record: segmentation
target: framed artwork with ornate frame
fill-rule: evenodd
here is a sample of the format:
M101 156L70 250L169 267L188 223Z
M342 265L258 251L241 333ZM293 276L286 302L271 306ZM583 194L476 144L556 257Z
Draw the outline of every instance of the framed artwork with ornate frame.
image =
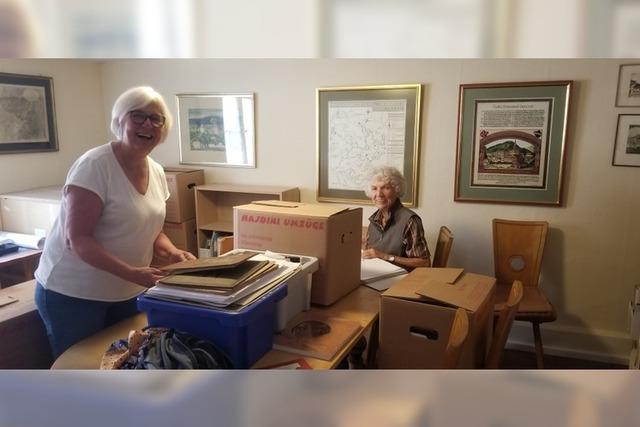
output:
M618 117L616 133L613 152L612 165L619 166L640 167L640 114L620 114Z
M572 81L544 81L538 82L494 83L480 84L461 84L459 88L459 101L455 191L454 201L473 202L561 206L563 170L567 140L567 129L572 85Z
M318 180L317 201L370 204L371 200L365 195L366 177L372 167L386 165L395 166L406 178L406 191L401 200L404 205L417 206L421 100L421 84L317 88L317 156Z
M58 151L58 143L53 90L53 81L51 77L0 73L0 118L2 122L0 129L0 154Z

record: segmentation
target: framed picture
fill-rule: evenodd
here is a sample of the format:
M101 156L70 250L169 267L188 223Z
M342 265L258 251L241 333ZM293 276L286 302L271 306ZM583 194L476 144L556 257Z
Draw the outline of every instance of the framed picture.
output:
M406 178L406 194L400 199L406 206L417 206L418 169L420 130L421 84L327 88L317 89L317 126L318 182L317 200L321 201L351 203L373 203L365 194L367 174L372 167L384 165L395 166Z
M2 122L0 129L0 154L41 152L58 150L58 144L53 93L53 80L49 77L0 73L0 118Z
M617 166L623 166L640 167L640 114L620 114L618 117L617 127L613 153L612 165Z
M550 81L542 82L472 84L461 84L459 90L459 109L456 166L455 201L547 205L561 206L563 170L572 81Z
M250 93L240 94L177 94L180 159L180 164L197 165L204 165L255 168L254 94Z
M640 106L640 64L622 64L619 69L618 84L616 100L616 107L631 107Z

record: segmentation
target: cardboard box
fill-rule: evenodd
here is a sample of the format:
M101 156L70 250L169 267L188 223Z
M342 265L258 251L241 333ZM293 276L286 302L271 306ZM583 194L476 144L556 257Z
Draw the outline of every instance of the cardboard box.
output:
M417 268L382 294L380 317L380 337L378 357L378 368L403 368L410 369L441 368L455 312L458 307L466 308L469 318L469 333L463 347L460 363L461 368L482 368L491 337L493 324L493 309L495 289L495 278L471 273L464 273L462 269L448 268Z
M193 218L195 218L195 186L200 185L204 183L204 169L195 169L172 167L165 167L164 170L170 194L170 196L166 203L166 213L165 222L181 223Z
M268 250L278 252L313 256L319 259L319 269L313 276L311 295L311 303L330 305L360 285L360 272L362 216L362 208L347 209L334 206L278 201L273 201L261 201L234 207L234 248Z
M196 235L197 232L195 219L191 219L181 223L164 222L163 231L169 238L177 248L188 251L197 256L198 251Z
M53 224L59 213L62 196L62 186L51 186L4 194L0 196L0 211L2 230L10 232L43 236L47 235L50 231Z

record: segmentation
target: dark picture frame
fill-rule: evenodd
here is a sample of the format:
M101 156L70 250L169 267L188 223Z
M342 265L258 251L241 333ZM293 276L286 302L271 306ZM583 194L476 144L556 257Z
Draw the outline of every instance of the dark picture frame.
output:
M0 128L0 154L30 153L58 151L58 142L53 89L53 81L51 77L4 73L0 73L0 118L3 124Z
M317 162L318 178L317 201L362 204L373 204L364 191L366 175L373 166L388 165L397 167L404 175L406 182L406 191L400 202L407 206L417 206L422 84L389 85L317 88Z
M612 160L612 166L640 167L640 114L619 114L618 116Z
M573 80L557 81L469 84L461 84L459 88L459 100L455 190L454 201L471 202L560 206L562 202L562 189L571 95Z

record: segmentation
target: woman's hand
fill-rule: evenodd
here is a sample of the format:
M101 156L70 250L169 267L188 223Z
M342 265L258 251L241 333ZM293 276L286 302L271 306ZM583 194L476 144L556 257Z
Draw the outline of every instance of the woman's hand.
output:
M379 258L385 260L387 259L387 255L384 253L373 248L369 248L362 251L362 258L364 259Z
M151 267L135 267L131 269L129 275L128 280L141 286L148 288L155 286L156 282L163 277L165 277L168 273L159 269Z
M195 260L196 258L194 255L187 251L179 250L172 252L169 257L169 260L171 264L188 260Z

